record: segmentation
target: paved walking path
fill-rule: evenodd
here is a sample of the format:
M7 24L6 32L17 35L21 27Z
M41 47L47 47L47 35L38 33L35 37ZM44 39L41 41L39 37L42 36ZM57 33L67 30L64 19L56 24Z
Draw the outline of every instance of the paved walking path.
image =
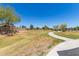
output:
M47 55L48 56L58 56L57 50L58 51L59 51L71 49L79 47L79 40L72 39L60 36L54 34L54 32L49 32L48 35L58 39L64 40L66 40L55 47L53 48L52 49Z

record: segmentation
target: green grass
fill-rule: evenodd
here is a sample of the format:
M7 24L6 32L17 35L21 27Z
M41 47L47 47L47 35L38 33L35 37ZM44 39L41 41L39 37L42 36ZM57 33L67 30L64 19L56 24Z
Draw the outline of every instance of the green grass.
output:
M55 34L65 37L73 39L79 39L79 32L55 32Z

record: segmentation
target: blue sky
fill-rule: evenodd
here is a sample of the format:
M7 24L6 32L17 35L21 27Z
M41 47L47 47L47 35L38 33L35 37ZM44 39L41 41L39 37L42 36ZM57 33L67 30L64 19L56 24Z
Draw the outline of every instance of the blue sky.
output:
M79 25L79 4L75 4L71 3L73 4L63 3L16 3L18 4L14 3L10 4L6 3L8 4L1 4L1 5L13 7L16 11L18 15L19 14L21 17L21 22L15 25L17 25L17 26L21 25L25 25L25 26L29 27L30 24L32 24L36 27L39 26L37 27L41 27L45 25L46 25L50 27L53 27L54 25L61 24L65 23L68 24L68 27L76 26Z

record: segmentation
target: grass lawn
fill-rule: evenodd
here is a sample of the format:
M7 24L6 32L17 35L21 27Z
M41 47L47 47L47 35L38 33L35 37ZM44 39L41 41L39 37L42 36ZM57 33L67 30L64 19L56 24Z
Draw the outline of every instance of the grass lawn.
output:
M75 39L79 39L79 32L55 32L55 34L65 37Z
M33 55L37 55L41 56L42 55L46 55L51 49L53 47L62 42L62 40L56 40L56 39L49 36L48 37L48 32L52 30L21 30L21 31L13 36L6 36L0 35L0 55L20 55L18 56L23 55L23 56L26 55L30 55L28 56Z

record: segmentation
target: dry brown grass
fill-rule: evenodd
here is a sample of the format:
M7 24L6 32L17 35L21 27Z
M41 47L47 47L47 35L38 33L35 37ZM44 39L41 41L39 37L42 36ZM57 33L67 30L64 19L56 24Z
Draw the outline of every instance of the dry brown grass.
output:
M40 55L38 56L42 55L46 55L50 50L50 49L61 42L63 42L61 40L57 40L49 36L48 37L48 32L52 30L21 30L23 31L19 31L21 32L15 35L10 37L0 35L2 36L0 36L1 40L0 38L1 41L0 42L4 41L6 42L1 43L2 45L0 45L2 47L4 48L1 48L0 51L0 55L16 55L21 56L19 55L23 56L27 55L31 56L32 55ZM4 44L5 47L3 47L3 44Z

